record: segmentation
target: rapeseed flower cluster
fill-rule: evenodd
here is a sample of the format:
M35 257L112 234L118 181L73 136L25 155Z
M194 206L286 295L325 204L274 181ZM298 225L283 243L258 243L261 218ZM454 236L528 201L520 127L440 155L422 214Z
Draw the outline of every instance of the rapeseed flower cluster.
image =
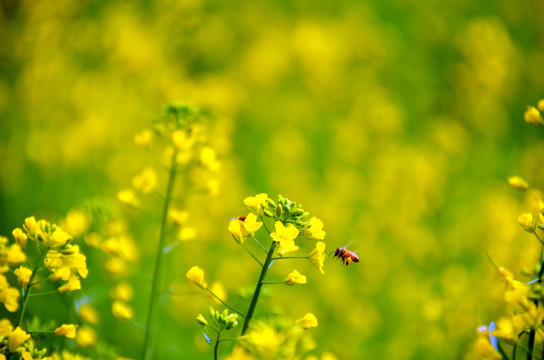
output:
M186 274L187 278L200 288L206 291L235 313L229 315L225 309L223 317L237 319L240 315L244 320L237 346L229 358L234 359L250 356L266 359L285 359L300 355L312 349L293 345L301 339L299 330L317 327L318 323L317 318L309 312L290 326L289 330L279 335L270 324L258 329L250 325L263 285L272 284L299 285L307 284L307 277L295 269L287 275L283 281L265 281L268 271L276 261L288 259L307 259L323 273L323 266L326 256L324 238L326 234L323 228L323 222L316 217L310 217L301 205L279 195L276 202L269 198L267 194L261 193L244 199L244 203L250 212L245 216L240 216L230 220L228 230L233 238L261 267L261 272L247 312L243 313L228 304L209 287L203 270L197 266L191 267ZM209 344L214 347L214 355L217 360L221 330L228 330L229 326L217 324L214 328L217 338L213 339L207 330L208 322L200 313L196 320L205 327L204 336ZM296 252L309 240L316 240L315 249L305 256L291 256ZM248 242L253 246L267 254L264 260L250 250ZM257 233L264 228L268 234L265 239L259 239ZM216 310L210 309L211 320L217 317ZM268 222L274 225L273 230L269 230Z
M0 319L0 341L5 345L0 348L0 357L5 359L17 356L24 360L39 359L52 359L46 356L47 349L38 349L35 345L35 338L32 333L38 331L31 328L34 323L25 319L25 315L30 296L48 295L54 292L59 294L81 290L81 279L88 276L86 257L80 250L79 245L73 244L73 236L60 227L45 220L37 220L32 216L25 219L23 226L16 228L12 231L13 241L4 236L0 236L0 300L8 311L17 314L15 324L7 318ZM76 324L63 324L46 332L71 339L76 338ZM55 287L55 291L36 292L35 289L42 289L46 280Z

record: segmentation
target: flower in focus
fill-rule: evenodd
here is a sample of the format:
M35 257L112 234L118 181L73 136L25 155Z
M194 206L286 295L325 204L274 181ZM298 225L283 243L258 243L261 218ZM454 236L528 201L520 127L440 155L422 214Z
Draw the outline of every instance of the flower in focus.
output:
M308 237L320 240L323 240L326 234L326 232L322 230L324 225L321 220L316 217L312 217L309 221L309 227L305 230L303 234Z
M64 336L68 338L74 339L76 336L76 325L72 324L64 324L54 330L55 335L60 336Z
M200 268L197 266L192 266L186 274L186 276L189 280L193 281L194 284L203 289L207 289L207 284L205 280L204 279L204 271Z
M24 266L20 266L20 267L14 270L15 275L16 275L18 280L19 286L23 288L24 287L29 283L31 275L32 275L32 270Z
M295 245L294 240L299 234L298 229L290 223L286 228L281 221L276 221L275 226L275 231L270 234L273 240L274 241L279 243L279 247L278 252L281 255L291 252L297 251L299 247Z
M8 341L8 348L10 352L14 352L18 347L28 340L31 336L19 327L16 327L10 335Z
M262 215L262 204L266 203L268 199L268 195L264 193L259 193L261 194L258 194L253 197L248 197L244 199L244 203L248 208L251 212L258 216Z
M18 228L17 228L12 231L12 234L16 242L20 247L22 249L24 249L26 246L27 238L28 238L26 234L24 233L22 229Z
M316 248L309 254L309 259L311 263L319 269L322 274L324 273L323 267L324 265L324 259L325 261L327 255L324 253L326 244L322 241L318 241L316 244Z
M260 229L263 224L262 222L257 221L257 217L254 213L250 213L245 217L240 218L236 218L230 221L228 228L235 240L239 243L243 243L245 239L251 236Z
M60 228L56 228L56 229L53 233L45 243L45 244L51 248L56 248L64 246L69 243L72 239L72 236Z
M287 277L284 281L285 284L288 285L302 284L306 284L307 280L307 277L301 274L296 270L293 270Z
M305 329L308 329L313 328L318 326L318 322L317 319L314 314L310 313L307 313L301 318L296 321L296 324L300 326Z
M80 290L81 288L81 284L80 279L76 276L71 276L68 281L68 282L58 288L58 293L62 293L70 291Z

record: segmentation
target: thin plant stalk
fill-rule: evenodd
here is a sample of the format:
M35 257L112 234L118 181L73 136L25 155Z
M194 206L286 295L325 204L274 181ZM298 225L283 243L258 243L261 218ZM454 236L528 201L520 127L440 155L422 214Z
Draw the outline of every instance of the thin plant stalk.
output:
M253 316L262 287L263 286L265 277L270 265L277 243L273 240L268 252L267 257L263 265L259 279L256 286L250 306L247 313L241 333L241 335L244 335L248 328L250 322Z
M219 346L221 339L220 341L221 330L219 330L217 334L217 337L214 346L214 360L218 360L218 350Z
M33 269L28 283L24 290L23 297L21 301L21 309L16 323L16 327L20 327L22 323L24 315L28 301L31 287L35 284L31 281L33 281L36 275L48 249L46 248L41 254Z
M169 175L167 189L164 202L160 228L159 241L155 263L150 300L149 305L145 339L144 343L143 356L144 359L150 359L152 351L152 337L155 330L154 327L158 309L157 305L160 295L160 287L162 271L162 261L164 253L163 249L165 245L168 212L172 196L176 175L176 163L177 151L174 151L172 155L171 164L169 171Z

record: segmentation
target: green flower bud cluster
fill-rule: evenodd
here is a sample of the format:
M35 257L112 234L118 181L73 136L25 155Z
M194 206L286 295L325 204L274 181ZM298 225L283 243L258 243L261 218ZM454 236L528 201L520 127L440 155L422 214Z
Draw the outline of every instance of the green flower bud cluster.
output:
M169 130L171 131L186 128L200 119L201 113L199 109L185 104L168 104L162 109L160 118L153 122L153 128L158 135L162 135Z
M281 195L278 195L277 205L272 199L268 199L262 206L264 215L273 218L277 221L281 221L284 225L293 224L301 233L309 227L309 222L306 220L310 214L302 208L302 205L285 198Z
M237 327L238 323L238 314L234 313L229 314L227 308L222 312L217 311L210 307L209 312L209 318L211 323L211 327L218 331L225 330L229 330ZM202 314L197 314L196 320L199 324L205 327L210 325L208 321Z

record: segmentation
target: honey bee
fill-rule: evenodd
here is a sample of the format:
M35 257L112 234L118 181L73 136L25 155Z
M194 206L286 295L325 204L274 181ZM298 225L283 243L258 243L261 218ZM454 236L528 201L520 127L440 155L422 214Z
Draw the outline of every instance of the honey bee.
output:
M354 262L359 262L359 257L353 252L346 249L347 245L341 248L337 248L334 253L334 257L339 257L337 258L342 259L343 264L347 266L353 261Z

